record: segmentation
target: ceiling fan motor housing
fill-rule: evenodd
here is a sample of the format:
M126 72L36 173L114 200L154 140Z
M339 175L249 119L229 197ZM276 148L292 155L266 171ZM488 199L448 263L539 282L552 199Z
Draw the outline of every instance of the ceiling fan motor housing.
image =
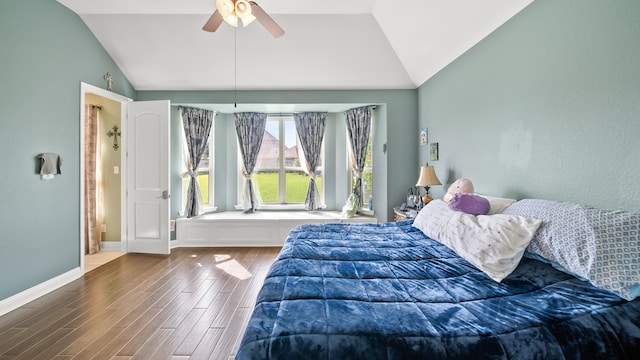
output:
M242 19L243 25L247 26L255 20L257 20L271 33L273 37L279 37L284 34L284 30L254 1L240 0L216 0L216 10L212 15L202 29L209 32L215 32L223 21L237 28L238 18Z

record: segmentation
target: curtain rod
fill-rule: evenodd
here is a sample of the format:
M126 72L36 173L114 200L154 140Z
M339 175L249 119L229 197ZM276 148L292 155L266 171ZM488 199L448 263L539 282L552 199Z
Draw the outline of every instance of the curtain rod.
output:
M180 111L185 107L201 110L208 111L210 111L214 113L214 115L219 113L218 110L214 110L199 108L201 107L191 106L186 106L178 105L178 110Z
M377 107L377 105L370 105L368 106L361 106L353 108L351 109L359 108L368 107L372 109L373 110L375 110Z
M357 108L368 107L372 110L374 110L378 107L375 105L371 105L369 106L365 106L357 107ZM343 114L346 114L346 111L344 111ZM355 108L351 108L354 109L355 109Z
M97 108L100 110L104 109L103 108L102 106L90 104L90 106Z
M273 116L290 117L297 113L313 112L330 113L334 113L330 111L300 111L281 113L283 112L276 113L260 111L252 111L250 112L264 113L268 115L269 116ZM377 109L377 105L370 105L367 107L369 107L373 110ZM204 110L212 111L215 113L221 113L217 110L201 109ZM178 109L181 110L184 106L182 105L178 105ZM202 108L200 108L192 106L185 106L200 109ZM232 113L227 113L230 114L234 114L237 112L230 112ZM365 107L367 106L363 106L361 107ZM341 113L345 113L344 111Z
M270 116L293 116L294 113L266 113ZM373 110L374 110L378 107L375 105L370 105L369 107ZM305 113L302 111L300 112L295 112L298 113ZM326 111L319 111L322 112L328 112Z

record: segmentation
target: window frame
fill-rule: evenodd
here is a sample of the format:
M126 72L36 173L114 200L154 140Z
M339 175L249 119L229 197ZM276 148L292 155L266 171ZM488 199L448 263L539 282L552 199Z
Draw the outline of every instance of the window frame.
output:
M295 123L293 115L287 115L279 114L277 115L268 115L266 121L278 121L278 169L255 167L252 176L261 171L268 170L277 170L278 176L278 203L263 203L261 199L257 199L258 201L257 208L263 210L304 210L304 201L300 203L286 203L286 175L288 171L300 171L305 172L301 166L295 167L286 165L285 152L285 122L289 121L294 124L295 131ZM238 156L238 172L239 176L238 197L238 204L235 209L242 209L242 205L243 183L242 171L243 165L240 156ZM325 178L325 168L324 164L325 158L325 141L323 136L323 142L321 152L322 159L321 164L316 171L321 173L321 178ZM319 188L321 204L321 208L326 208L325 195L325 181L322 181L321 188ZM293 134L297 139L297 131ZM238 143L238 154L240 154L239 145ZM254 187L257 185L254 180ZM298 146L297 142L296 138L296 146Z

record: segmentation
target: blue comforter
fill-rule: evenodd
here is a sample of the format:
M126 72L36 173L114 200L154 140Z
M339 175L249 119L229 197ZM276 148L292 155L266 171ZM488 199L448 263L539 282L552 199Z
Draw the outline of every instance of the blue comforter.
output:
M562 359L633 359L640 351L640 299L629 302L610 292L600 289L536 260L524 258L517 269L501 283L497 283L446 247L414 228L411 221L371 225L348 225L342 224L306 225L293 229L267 276L237 354L237 359Z

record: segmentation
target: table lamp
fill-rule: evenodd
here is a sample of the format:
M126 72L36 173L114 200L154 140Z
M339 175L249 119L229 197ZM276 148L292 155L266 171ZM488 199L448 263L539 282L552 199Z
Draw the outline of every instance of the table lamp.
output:
M435 185L442 185L436 174L433 166L426 166L421 166L418 180L416 184L417 187L425 187L425 193L422 197L422 206L428 203L433 199L429 195L429 187Z

